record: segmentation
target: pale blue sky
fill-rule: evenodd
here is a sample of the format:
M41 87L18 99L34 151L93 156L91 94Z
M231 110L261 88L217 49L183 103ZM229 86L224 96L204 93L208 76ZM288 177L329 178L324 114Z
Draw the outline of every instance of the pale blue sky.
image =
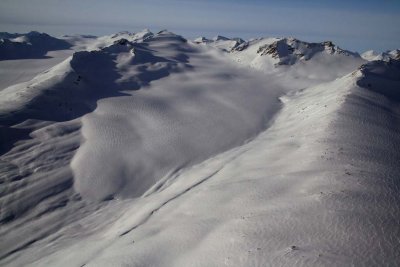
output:
M124 30L135 31L145 28L155 31L165 28L189 38L193 38L201 35L209 37L219 34L229 37L239 37L246 38L266 36L293 36L306 41L316 41L331 40L343 48L360 52L370 49L381 51L391 49L400 48L400 0L356 0L350 1L299 0L295 1L287 0L272 1L264 0L206 0L202 1L190 0L115 0L111 1L95 0L0 0L0 31L19 32L24 32L33 30L42 31L55 35L78 33L100 35L113 33Z

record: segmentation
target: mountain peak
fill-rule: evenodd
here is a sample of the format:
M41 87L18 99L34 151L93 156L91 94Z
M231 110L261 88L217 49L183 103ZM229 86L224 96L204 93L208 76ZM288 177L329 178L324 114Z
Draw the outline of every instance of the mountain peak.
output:
M224 41L231 40L229 38L219 35L216 36L211 39L214 41Z
M273 42L273 43L260 46L257 52L261 56L269 55L280 61L276 64L283 65L291 65L300 60L304 60L306 61L312 58L316 53L324 52L331 55L336 54L342 54L348 56L352 56L359 57L359 54L344 50L334 44L330 41L326 41L319 43L308 43L291 37L289 38L283 38Z
M374 52L376 51L370 50L365 52L361 55L365 60L372 61L380 60L385 61L389 61L393 59L398 60L400 59L400 51L399 49L395 49L393 50L380 53Z
M205 43L211 41L206 38L206 37L201 36L195 39L194 40L195 43Z

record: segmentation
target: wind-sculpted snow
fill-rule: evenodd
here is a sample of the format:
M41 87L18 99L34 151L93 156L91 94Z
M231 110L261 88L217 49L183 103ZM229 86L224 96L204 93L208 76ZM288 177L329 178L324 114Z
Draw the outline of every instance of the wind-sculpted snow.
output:
M7 225L2 232L4 243L0 257L13 255L30 244L46 237L70 221L77 220L91 209L96 209L97 204L89 204L85 201L107 199L111 196L122 197L138 197L167 174L201 161L214 154L240 144L264 128L267 121L279 107L277 97L280 91L277 85L269 84L271 92L267 90L261 77L233 66L230 61L218 57L218 53L190 45L182 37L166 32L162 32L149 39L137 43L122 39L113 40L111 45L95 51L80 51L60 64L39 75L30 81L7 88L1 92L0 116L2 140L1 153L2 191L0 220ZM35 226L51 224L55 227L46 227L41 231L35 231ZM24 238L16 238L14 234L22 231ZM68 165L76 152L72 170ZM80 137L82 131L84 141L80 146ZM35 223L24 225L32 219ZM82 196L77 197L73 189ZM79 118L92 111L87 117Z
M368 75L356 71L338 80L289 94L282 98L284 105L271 127L249 143L212 158L198 165L172 176L145 198L123 211L124 215L104 233L110 240L105 244L94 246L82 255L77 245L72 245L64 252L50 257L43 263L55 261L60 264L67 263L60 258L65 253L81 255L75 262L89 266L104 266L126 263L135 266L148 265L161 266L187 266L193 264L201 266L291 266L396 265L400 257L397 251L400 213L398 189L399 151L394 149L400 145L398 123L390 124L398 118L399 102L379 97L379 93L357 86L359 79L369 79ZM395 89L397 85L382 72L380 77ZM83 244L94 244L94 239L85 240ZM387 71L397 73L397 69L388 67ZM155 257L154 251L160 252Z
M69 165L80 143L81 116L95 109L100 98L126 95L142 87L148 86L151 81L165 77L175 72L190 68L185 57L177 50L172 52L169 59L155 55L144 44L138 45L118 39L116 43L100 51L86 52L78 52L60 64L39 75L30 81L7 88L0 92L0 131L1 137L0 154L1 186L0 195L0 223L8 225L1 229L2 242L0 258L14 253L30 244L46 237L68 222L76 220L99 205L82 202L73 189L73 184L77 182ZM177 36L176 41L185 46L185 41ZM44 228L40 231L35 231L39 224ZM166 39L173 40L172 36L165 34ZM20 238L14 235L18 232L22 232ZM36 222L25 225L32 220ZM48 223L51 227L45 227Z
M277 98L280 91L278 86L272 83L265 85L263 80L245 70L236 68L227 60L217 61L210 52L195 49L176 37L157 35L158 39L147 42L149 52L142 50L138 46L131 51L132 59L127 56L120 60L119 66L124 66L124 73L135 73L134 79L138 80L138 88L146 85L146 77L137 74L145 69L148 76L155 78L179 67L177 61L190 69L183 74L176 74L166 80L162 80L152 83L150 88L137 91L133 95L101 100L94 112L84 117L82 131L85 141L77 153L72 163L75 176L75 189L85 197L92 199L103 199L140 196L156 182L172 171L188 166L205 159L209 156L240 144L265 127L267 120L275 113L279 106ZM98 63L97 52L90 52L88 56L93 55L94 59L84 58L81 62L91 62L96 65L104 67L106 72L110 70L106 62ZM84 69L102 71L90 66ZM130 79L120 72L122 76L120 80ZM99 86L109 82L100 80ZM102 50L115 50L114 46ZM88 72L82 77L91 77ZM103 78L111 75L101 74ZM115 76L110 82L116 81Z
M360 266L396 266L400 260L398 249L400 232L399 165L400 130L399 63L394 52L382 61L369 62L328 42L317 44L303 42L292 38L263 38L246 41L219 36L211 40L204 38L191 42L165 30L155 34L145 30L138 33L123 32L98 38L91 36L64 36L76 52L69 58L34 77L0 90L0 264L8 266ZM31 59L31 64L50 64L48 60L41 62ZM11 39L19 37L1 33Z

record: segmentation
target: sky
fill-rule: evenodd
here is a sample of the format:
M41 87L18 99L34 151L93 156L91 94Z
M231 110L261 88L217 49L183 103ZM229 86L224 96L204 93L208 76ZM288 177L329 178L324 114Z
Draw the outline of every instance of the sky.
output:
M56 36L66 34L85 34L102 35L125 31L135 32L147 28L155 32L164 28L190 39L200 36L212 37L218 34L230 37L241 37L245 39L257 37L295 37L302 40L316 42L330 40L345 49L361 52L371 49L379 52L400 48L400 0L329 0L279 0L275 1L263 0L138 0L0 0L0 31L15 32L27 32L33 30L49 33Z

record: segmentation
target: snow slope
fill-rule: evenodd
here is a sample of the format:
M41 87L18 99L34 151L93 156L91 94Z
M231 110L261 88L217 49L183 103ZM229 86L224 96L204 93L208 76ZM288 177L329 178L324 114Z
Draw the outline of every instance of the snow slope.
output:
M27 82L32 79L39 74L49 69L55 65L61 62L73 54L73 50L61 50L59 51L51 51L46 54L46 58L36 59L26 59L6 60L0 61L0 91L10 86L24 82Z
M64 36L60 38L55 38L43 33L43 34L33 32L25 34L16 34L0 33L0 38L9 39L13 46L15 45L19 45L23 42L22 46L28 46L27 54L20 53L20 51L10 51L3 51L8 59L9 60L0 60L0 91L10 86L29 81L41 73L47 71L73 54L75 51L86 50L88 44L92 44L97 38L90 36Z
M400 241L399 173L400 63L396 60L366 62L358 55L339 49L331 43L311 44L288 38L263 38L241 43L242 48L230 50L216 46L214 42L232 42L223 37L209 42L190 42L166 30L155 34L146 30L138 34L125 33L97 38L66 37L81 51L31 80L0 91L0 133L2 140L0 151L0 264L10 266L298 266L396 265L400 259L397 249Z
M130 95L98 101L96 110L82 119L82 133L86 141L78 151L72 163L76 180L75 188L82 195L97 199L116 197L135 197L141 195L160 178L175 170L205 159L209 156L241 143L265 127L266 120L272 116L279 106L277 99L279 87L273 84L262 85L262 80L250 73L229 65L229 61L215 61L209 52L195 49L183 40L169 33L162 33L145 43L145 47L134 45L134 56L120 53L117 59L117 66L124 72L119 80L129 81L143 78L138 82L141 88L148 78L161 78L172 72L180 72L167 80L152 82L149 90L141 90ZM105 160L109 161L109 165L101 164ZM171 46L177 51L171 54ZM158 51L154 55L146 51ZM84 58L83 62L94 61ZM82 74L83 80L88 75Z
M81 258L76 259L77 265L100 266L128 264L132 266L291 266L396 265L400 256L397 250L399 229L399 197L398 192L399 152L390 148L399 146L399 123L391 124L392 119L397 120L399 102L386 99L380 91L375 92L357 85L364 80L374 80L367 72L358 71L336 81L314 87L283 98L285 105L272 126L249 143L213 158L178 175L170 186L163 189L158 195L152 194L138 204L125 210L123 216L107 230L101 233L101 238L107 240L98 244L99 236L84 240L84 247L90 247ZM37 264L53 264L62 265L61 255L66 254L80 255L79 246L74 244L65 251L59 252ZM398 88L398 81L384 75L382 79L393 89ZM388 103L394 108L390 110L381 107ZM387 68L398 75L398 63L395 69ZM369 65L375 70L378 66Z
M3 231L6 248L2 246L2 257L19 250L27 245L52 233L58 227L65 224L100 204L86 202L115 198L138 197L165 176L171 175L175 171L201 161L214 154L240 144L264 129L268 120L279 109L280 86L272 84L265 85L260 77L237 67L227 60L216 57L216 51L190 45L182 37L166 32L161 32L145 42L138 43L120 39L111 45L100 50L76 52L72 57L30 81L7 88L0 92L2 102L0 106L1 132L6 138L1 147L3 154L1 212L1 221L7 224ZM14 236L20 231L24 231L23 239ZM43 226L44 231L35 231L37 224ZM46 228L47 223L56 227ZM69 163L75 154L70 168ZM162 84L155 81L162 79ZM105 165L103 159L110 164ZM35 223L27 223L33 219Z

